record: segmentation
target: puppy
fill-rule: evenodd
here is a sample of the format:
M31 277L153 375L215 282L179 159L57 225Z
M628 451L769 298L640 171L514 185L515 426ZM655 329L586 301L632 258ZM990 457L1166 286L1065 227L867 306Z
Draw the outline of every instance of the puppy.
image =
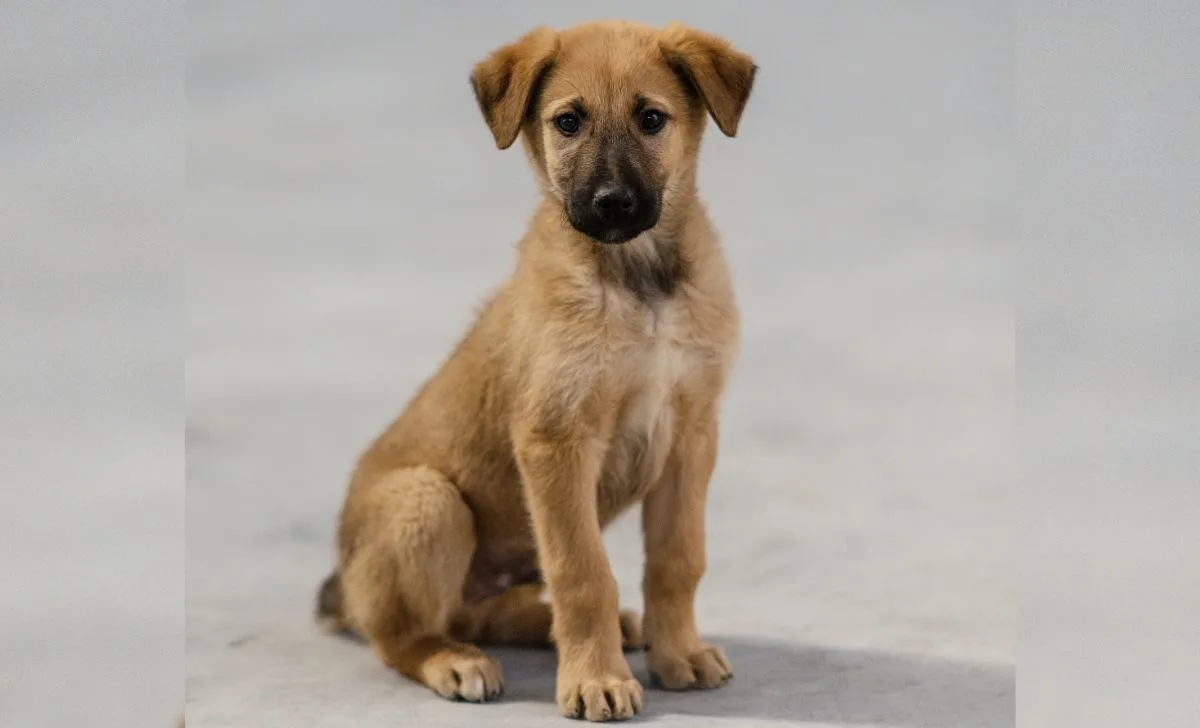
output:
M736 353L739 324L726 263L696 190L697 154L709 115L725 135L734 137L756 73L753 61L721 39L676 23L660 30L625 22L597 22L564 30L536 29L477 63L470 78L478 104L500 150L521 139L541 191L541 202L519 247L516 269L482 310L470 331L397 419L367 450L356 467L340 519L337 569L318 592L318 615L328 626L362 635L386 665L448 698L486 702L502 694L501 668L477 644L553 645L559 654L556 699L562 715L599 721L630 718L641 709L643 696L622 651L646 643L651 678L664 689L716 688L731 678L731 667L720 650L701 641L694 619L694 597L705 567L704 511L717 451L718 403ZM618 612L618 594L601 535L607 525L634 503L641 503L645 546L644 619Z

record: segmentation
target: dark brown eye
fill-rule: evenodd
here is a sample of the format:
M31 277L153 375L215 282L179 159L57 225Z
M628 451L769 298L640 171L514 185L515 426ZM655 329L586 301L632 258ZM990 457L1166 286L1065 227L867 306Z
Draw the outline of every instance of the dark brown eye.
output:
M667 119L666 115L661 112L654 110L646 110L641 113L639 121L641 129L644 133L651 134L655 133L661 129L665 124Z
M579 131L581 124L580 118L576 113L566 112L555 117L554 122L559 131L567 136L571 136L575 134Z

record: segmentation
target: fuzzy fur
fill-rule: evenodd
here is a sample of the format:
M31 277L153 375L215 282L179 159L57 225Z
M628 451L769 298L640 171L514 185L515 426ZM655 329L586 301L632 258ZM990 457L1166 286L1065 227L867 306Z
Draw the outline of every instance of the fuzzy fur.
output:
M717 449L718 403L737 350L739 322L726 263L695 187L697 157L707 116L732 137L753 83L755 65L722 39L676 24L660 30L625 22L602 22L560 31L539 29L488 56L472 71L472 88L499 149L522 139L543 198L519 246L518 263L453 352L358 462L340 518L337 570L320 589L317 614L331 627L361 634L385 664L448 698L486 701L502 693L501 669L478 644L554 645L558 652L557 704L564 715L600 720L629 718L641 708L643 694L621 650L646 644L651 675L666 689L711 688L725 684L732 672L721 650L701 642L692 613L696 590L705 568L704 509ZM594 144L604 135L627 144L639 172L661 193L662 212L656 226L623 245L601 245L573 229L563 212L566 196L597 162ZM600 534L619 514L640 502L645 540L644 619L619 611L617 588ZM650 138L626 118L635 99L649 100L669 116L668 126ZM586 105L595 132L564 139L551 120L569 104Z

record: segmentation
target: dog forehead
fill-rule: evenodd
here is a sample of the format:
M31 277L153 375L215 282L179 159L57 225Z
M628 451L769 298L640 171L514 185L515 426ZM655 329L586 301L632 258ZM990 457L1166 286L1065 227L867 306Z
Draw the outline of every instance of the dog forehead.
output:
M625 20L602 20L582 23L557 31L561 49L573 48L573 49L620 44L626 49L640 45L647 45L656 43L660 34L660 30L641 23Z
M576 94L590 100L613 99L645 91L669 94L673 91L674 78L666 63L658 44L658 32L650 27L621 21L609 21L578 26L561 32L559 52L547 82L547 89L554 96Z

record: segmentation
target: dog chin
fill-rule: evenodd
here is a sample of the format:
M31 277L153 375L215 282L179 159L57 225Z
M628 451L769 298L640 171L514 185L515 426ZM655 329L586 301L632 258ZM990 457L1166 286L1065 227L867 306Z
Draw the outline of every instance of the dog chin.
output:
M609 228L586 224L578 224L572 219L571 223L574 229L590 238L594 242L606 245L619 245L627 243L633 240L651 228L630 229L626 228Z
M603 231L598 235L588 235L594 240L602 244L611 245L618 245L630 242L644 231L632 231L616 229Z

